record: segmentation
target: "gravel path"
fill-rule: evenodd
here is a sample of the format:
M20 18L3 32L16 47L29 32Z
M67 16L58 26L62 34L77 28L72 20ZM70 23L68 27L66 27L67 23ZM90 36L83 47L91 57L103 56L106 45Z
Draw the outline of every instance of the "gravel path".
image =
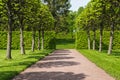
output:
M91 62L86 58L78 52L76 50L72 49L70 50L57 50L53 52L53 53L42 60L33 65L24 71L22 72L17 76L12 80L116 80L111 77L104 71L96 66L95 64Z

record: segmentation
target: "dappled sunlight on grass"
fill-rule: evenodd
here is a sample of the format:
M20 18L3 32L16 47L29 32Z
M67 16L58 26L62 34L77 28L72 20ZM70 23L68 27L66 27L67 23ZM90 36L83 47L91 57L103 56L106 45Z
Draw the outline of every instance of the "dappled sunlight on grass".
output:
M9 80L19 73L20 72L22 71L37 61L43 58L47 55L53 51L54 50L47 50L39 51L31 52L30 50L26 50L26 54L25 55L21 55L19 50L13 50L12 53L12 60L7 60L5 59L5 55L6 51L4 50L0 50L0 80Z

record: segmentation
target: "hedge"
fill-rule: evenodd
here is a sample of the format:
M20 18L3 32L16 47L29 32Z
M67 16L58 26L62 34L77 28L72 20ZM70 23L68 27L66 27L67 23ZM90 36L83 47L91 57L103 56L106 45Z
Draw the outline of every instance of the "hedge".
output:
M55 32L49 31L50 32L45 32L44 47L46 49L55 49L56 48L55 37ZM12 36L12 49L20 49L20 32L18 31L13 31ZM32 32L28 31L24 31L24 39L25 49L31 49L32 41ZM6 49L7 45L7 32L0 31L0 49ZM36 42L35 47L36 48L37 48L38 34L37 32L36 35L36 39L35 44Z
M71 33L59 32L61 33L57 33L56 36L57 39L75 39L75 33Z
M85 31L80 31L76 33L76 39L75 44L77 49L87 49L88 45L87 47L88 43L87 45L87 35ZM103 34L103 41L102 45L103 43L102 49L103 49L107 50L109 45L110 32L108 31L104 31ZM120 36L117 35L120 35L120 32L116 31L114 34L113 48L114 49L120 49ZM99 47L99 37L100 35L98 30L96 33L96 49L100 48ZM93 36L93 32L90 32L91 42L91 49L92 47L92 42Z

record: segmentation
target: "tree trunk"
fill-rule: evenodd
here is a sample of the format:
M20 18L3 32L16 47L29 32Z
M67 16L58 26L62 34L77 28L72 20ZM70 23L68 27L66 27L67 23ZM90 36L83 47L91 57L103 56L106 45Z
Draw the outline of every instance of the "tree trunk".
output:
M32 39L32 50L34 53L35 45L35 30L33 28Z
M57 21L55 21L54 24L54 30L56 34L57 32Z
M114 23L112 23L111 26L110 36L110 40L109 45L108 54L111 54L112 52L112 46L114 33Z
M90 42L90 31L88 29L87 33L88 37L88 50L92 49L91 48L90 45L91 47Z
M25 54L25 50L24 45L25 47L24 42L23 29L24 25L23 27L23 22L24 18L23 15L17 15L19 16L20 26L20 42L21 54Z
M7 4L8 16L8 35L7 42L7 46L6 59L12 59L11 52L12 38L12 19L11 6L11 0L8 0Z
M41 48L43 51L44 47L44 30L42 30L42 37Z
M102 50L102 42L103 30L102 25L100 28L100 36L99 47L99 52L103 51Z
M11 51L12 39L12 31L11 27L9 27L8 34L7 47L7 52L6 59L12 59L11 55ZM9 24L9 26L10 26L10 25Z
M96 30L93 30L94 35L93 38L93 50L95 50L96 38Z
M20 42L21 54L25 54L24 43L23 30L22 26L21 28L20 26Z
M40 30L38 30L38 50L40 50Z

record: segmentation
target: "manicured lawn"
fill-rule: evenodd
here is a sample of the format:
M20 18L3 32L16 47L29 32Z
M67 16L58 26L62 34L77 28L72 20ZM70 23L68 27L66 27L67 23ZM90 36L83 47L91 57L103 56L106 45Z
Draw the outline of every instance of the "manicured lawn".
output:
M44 57L53 51L54 50L48 50L40 51L36 51L33 53L28 50L26 51L26 55L21 55L19 51L20 50L13 50L12 53L12 58L14 59L10 60L5 60L5 55L6 51L4 50L0 50L0 80L9 80L22 71L28 67L32 64L39 60L40 59L44 58Z
M57 39L56 42L57 46L56 44L56 49L74 49L75 47L75 39Z
M97 52L99 51L85 50L79 50L81 53L94 63L98 66L105 70L105 71L116 79L116 80L120 80L120 50L116 50L112 52L114 53L111 55L107 55L106 51L105 51L101 53Z

